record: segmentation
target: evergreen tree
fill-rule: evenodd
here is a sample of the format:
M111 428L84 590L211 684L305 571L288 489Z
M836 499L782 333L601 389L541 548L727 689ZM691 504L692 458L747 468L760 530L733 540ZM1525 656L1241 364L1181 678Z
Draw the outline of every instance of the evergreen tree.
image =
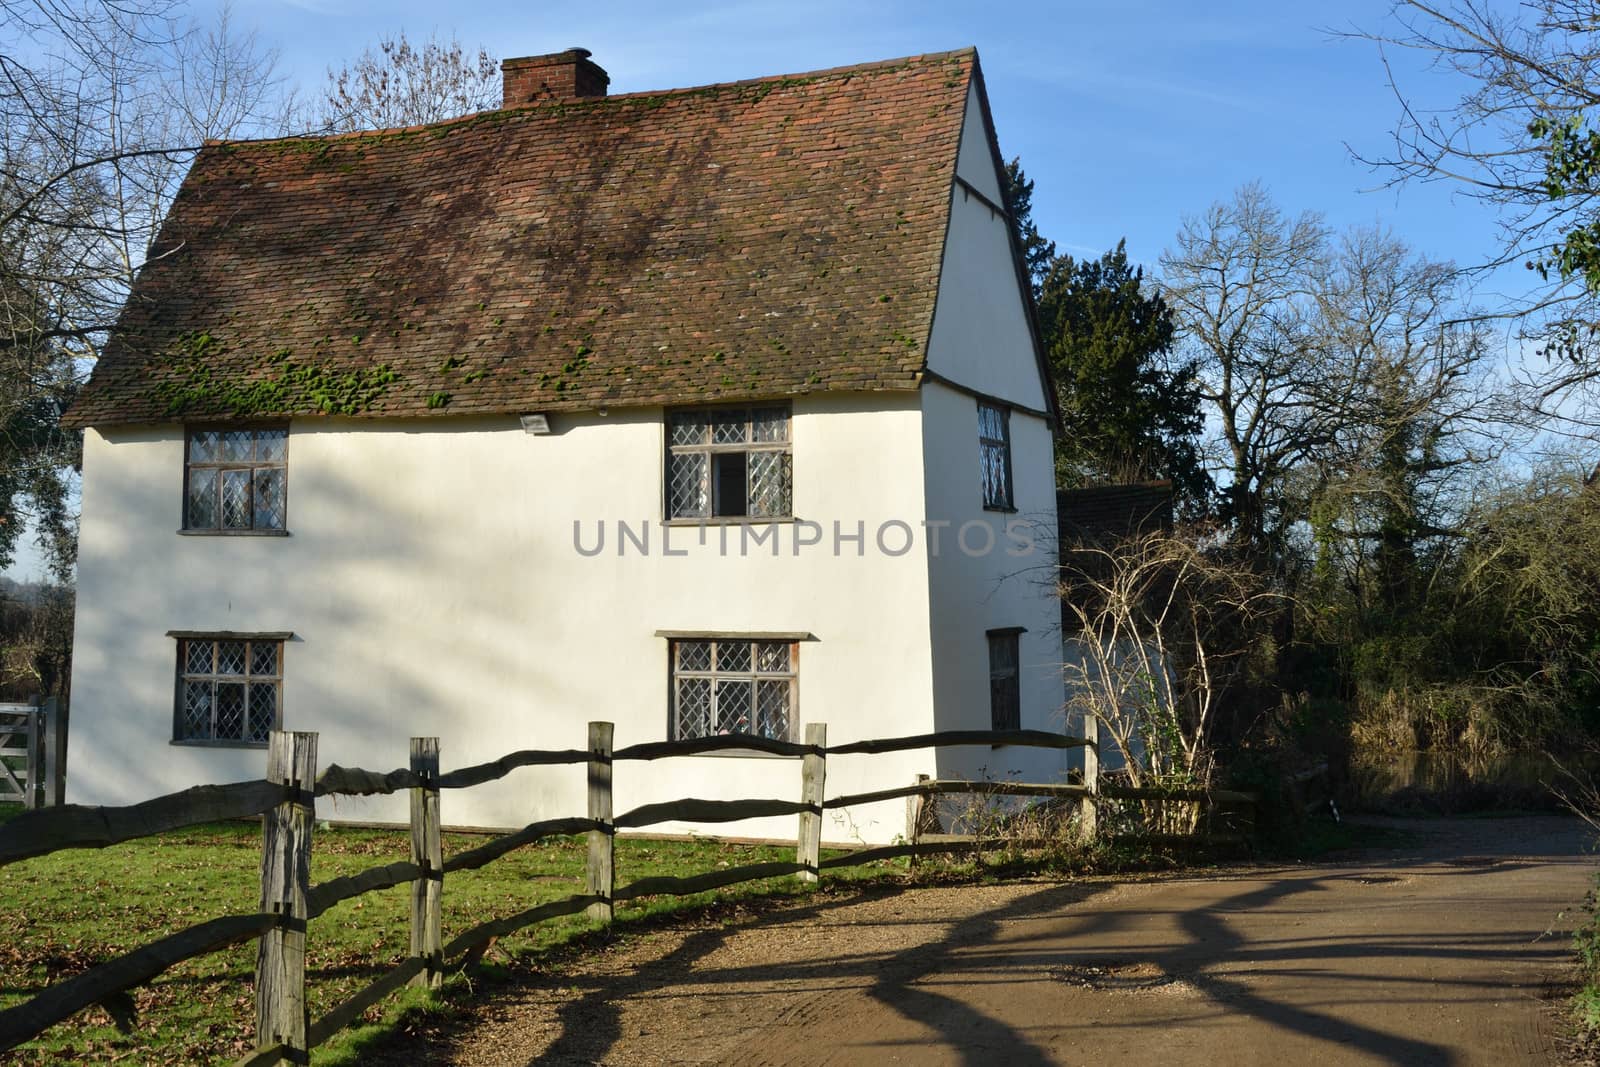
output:
M1040 288L1056 255L1056 243L1047 240L1041 235L1031 216L1031 201L1035 183L1027 179L1020 165L1020 157L1015 157L1005 167L1005 199L1016 233L1021 245L1024 264L1034 291L1035 300L1040 296Z
M1040 287L1039 312L1042 341L1054 374L1063 424L1057 447L1057 478L1061 486L1169 478L1186 511L1202 510L1210 487L1197 444L1203 425L1193 363L1173 363L1175 328L1172 311L1158 292L1146 291L1142 268L1129 264L1123 241L1116 248L1095 260L1075 261L1071 256L1054 257Z

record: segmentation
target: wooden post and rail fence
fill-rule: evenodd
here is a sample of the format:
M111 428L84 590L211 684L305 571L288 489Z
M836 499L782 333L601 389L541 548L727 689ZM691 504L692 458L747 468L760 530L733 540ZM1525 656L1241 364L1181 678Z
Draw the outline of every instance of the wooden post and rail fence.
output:
M68 848L98 848L199 824L260 815L263 823L259 912L222 916L175 932L45 989L30 1000L0 1012L0 1051L10 1049L79 1012L148 982L176 964L253 938L258 941L255 993L257 1047L238 1064L306 1063L312 1050L407 983L437 988L446 972L476 963L493 940L542 921L581 912L608 923L617 903L648 896L694 894L755 880L795 875L814 884L824 871L891 859L982 850L982 837L925 834L930 799L948 794L1052 798L1078 806L1078 833L1086 839L1096 833L1099 803L1111 797L1148 803L1239 803L1254 800L1243 793L1127 789L1100 782L1093 718L1081 738L1041 731L957 731L828 745L826 724L808 724L803 743L740 736L638 744L614 750L612 723L590 722L585 750L519 750L494 761L441 773L438 738L412 738L409 767L381 773L332 765L317 773L317 734L274 732L268 744L266 778L237 784L200 786L127 807L63 806L28 812L0 826L0 866ZM309 1018L306 994L306 947L309 922L344 900L410 883L410 944L407 959L315 1021ZM943 747L1002 745L1056 749L1085 748L1084 782L1067 784L919 779L910 785L828 798L825 791L828 758ZM797 814L795 861L765 862L684 877L647 877L616 887L615 833L670 822L716 823ZM444 941L441 901L447 875L482 867L518 848L550 837L587 834L585 892L480 923ZM613 771L618 763L720 752L753 750L802 759L800 799L674 800L612 813ZM492 782L521 767L582 764L588 769L587 816L540 820L445 859L441 847L441 792ZM411 858L316 884L311 881L311 854L317 797L387 794L409 790ZM908 821L905 841L821 859L822 820L826 811L905 797Z

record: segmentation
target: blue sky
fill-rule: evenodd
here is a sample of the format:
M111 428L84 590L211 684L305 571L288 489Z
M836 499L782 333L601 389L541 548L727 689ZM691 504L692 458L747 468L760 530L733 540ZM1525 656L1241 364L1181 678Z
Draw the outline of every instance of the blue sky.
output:
M279 51L283 75L313 93L325 82L327 69L354 57L383 33L404 29L415 40L435 31L507 57L585 46L611 75L612 92L639 91L802 71L972 45L978 46L1004 154L1019 155L1035 186L1035 218L1042 231L1073 255L1097 255L1125 236L1132 259L1153 268L1186 214L1195 214L1248 180L1263 180L1285 211L1320 210L1334 226L1381 223L1432 257L1474 263L1494 247L1493 218L1444 184L1385 190L1383 177L1351 159L1350 147L1370 156L1384 152L1398 109L1375 45L1339 38L1336 31L1392 27L1389 0L1346 0L1330 6L1244 0L982 4L971 0L905 3L769 0L661 3L630 0L542 5L457 0L450 4L356 0L235 0L234 18ZM1389 55L1404 88L1426 106L1448 106L1457 87L1414 54ZM12 573L37 573L37 557L26 550ZM1498 280L1509 289L1523 281L1514 271ZM195 0L202 17L212 0Z
M1319 209L1335 224L1383 222L1435 257L1467 260L1482 254L1492 239L1492 219L1440 186L1396 193L1379 189L1383 179L1350 159L1347 143L1369 154L1383 151L1397 108L1375 45L1336 38L1334 30L1389 26L1389 0L1348 0L1332 5L1132 0L1117 3L817 2L638 3L630 0L554 5L375 3L364 0L241 0L235 14L281 50L284 73L314 90L328 67L356 54L383 32L403 28L416 38L435 30L508 57L585 46L611 75L613 93L673 87L812 69L972 45L979 47L1004 153L1020 156L1036 184L1036 217L1043 231L1075 254L1101 252L1126 235L1134 259L1153 263L1186 213L1195 213L1247 180L1262 179L1287 210ZM1427 101L1448 102L1450 83L1423 70L1417 56L1398 55L1400 73Z

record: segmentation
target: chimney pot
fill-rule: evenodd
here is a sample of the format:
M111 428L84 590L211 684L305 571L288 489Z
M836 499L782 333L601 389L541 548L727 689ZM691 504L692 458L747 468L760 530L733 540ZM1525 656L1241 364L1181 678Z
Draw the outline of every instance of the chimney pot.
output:
M503 107L508 108L550 100L602 97L606 95L609 77L603 69L590 60L591 52L583 48L570 48L562 52L545 55L505 59L501 65L503 80Z

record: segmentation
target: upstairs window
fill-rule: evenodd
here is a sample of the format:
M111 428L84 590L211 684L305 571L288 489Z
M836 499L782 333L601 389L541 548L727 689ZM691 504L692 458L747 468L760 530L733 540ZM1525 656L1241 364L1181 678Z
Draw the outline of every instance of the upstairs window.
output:
M984 509L1013 511L1014 504L1009 426L1009 409L999 405L981 401L978 404L980 453Z
M287 427L240 429L190 429L186 441L184 531L230 533L282 533L285 529Z
M182 638L178 643L178 669L174 740L185 743L264 746L280 720L283 642L275 637L221 635Z
M989 631L988 636L991 709L991 730L1020 730L1019 639L1020 629Z
M790 411L787 405L746 408L717 408L669 412L666 481L667 518L671 519L744 518L786 518L792 515Z
M715 639L678 639L671 642L671 739L682 740L711 736L747 734L775 740L793 740L797 732L797 644L788 640L756 640L720 637Z

